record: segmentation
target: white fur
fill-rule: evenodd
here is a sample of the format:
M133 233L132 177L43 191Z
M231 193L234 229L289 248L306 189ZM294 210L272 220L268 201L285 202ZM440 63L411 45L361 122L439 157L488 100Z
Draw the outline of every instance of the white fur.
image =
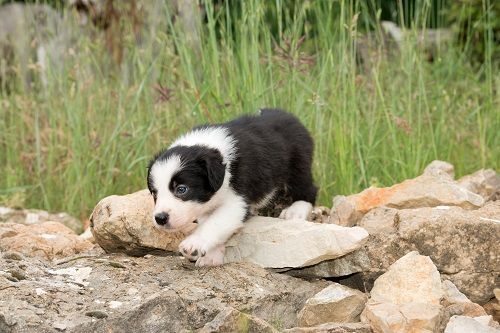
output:
M242 198L234 193L232 190L227 190L224 194L219 206L214 210L208 214L198 218L199 225L192 234L182 241L179 247L182 254L192 260L197 260L198 266L202 266L208 260L200 259L206 255L209 251L219 246L223 246L228 239L240 228L243 226L243 222L246 212L246 204ZM218 192L214 197L218 195Z
M222 155L224 164L229 165L235 156L236 150L236 142L227 129L222 127L212 127L210 128L203 128L192 131L178 138L170 147L171 148L177 146L190 146L199 145L204 146L218 150Z
M290 206L282 211L279 217L287 220L292 219L308 220L309 219L312 212L313 207L311 203L304 201L296 201Z
M208 251L205 256L198 258L195 265L198 267L209 266L218 266L223 265L224 261L225 250L225 246L221 245L214 248Z

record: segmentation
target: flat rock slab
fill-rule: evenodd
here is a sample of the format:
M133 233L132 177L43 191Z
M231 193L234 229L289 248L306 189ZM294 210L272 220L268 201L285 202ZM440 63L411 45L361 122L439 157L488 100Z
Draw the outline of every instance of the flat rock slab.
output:
M368 234L363 228L357 227L348 228L330 224L320 224L299 220L286 220L264 217L255 217L244 223L244 228L227 242L225 262L237 262L242 261L254 263L265 268L278 268L303 267L316 264L322 261L337 258L354 251L360 248L368 238Z
M4 273L0 274L0 331L5 333L50 332L64 331L69 333L98 332L170 332L195 331L212 322L212 327L229 327L236 324L233 318L246 318L253 327L261 327L266 331L273 331L268 323L280 328L297 327L297 314L307 299L326 287L327 283L323 282L312 283L288 276L270 272L249 263L236 263L214 268L195 268L193 264L180 257L147 255L143 257L128 257L122 254L105 255L91 252L80 258L68 258L61 264L43 262L32 258L28 258L0 255L0 272L18 271L16 275L24 274L24 279L14 282L4 277ZM220 313L229 307L238 312Z

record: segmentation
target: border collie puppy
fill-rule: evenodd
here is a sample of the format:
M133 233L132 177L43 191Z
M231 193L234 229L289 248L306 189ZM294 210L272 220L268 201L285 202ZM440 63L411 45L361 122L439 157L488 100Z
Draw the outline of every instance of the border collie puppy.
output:
M262 109L259 116L245 116L223 124L199 126L177 139L168 149L162 151L149 163L147 180L149 189L154 199L155 204L153 221L159 227L176 230L196 221L198 225L194 232L181 242L179 249L183 256L192 261L196 261L196 266L213 266L223 264L225 243L243 224L246 219L255 211L275 203L283 197L291 198L291 205L282 211L280 217L286 219L308 219L315 201L317 190L313 182L311 171L313 148L313 141L305 127L291 114L275 109Z

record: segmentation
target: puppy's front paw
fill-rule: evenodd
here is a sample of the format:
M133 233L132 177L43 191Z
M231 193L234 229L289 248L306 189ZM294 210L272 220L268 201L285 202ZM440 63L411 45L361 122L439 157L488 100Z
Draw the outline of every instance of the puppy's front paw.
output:
M208 251L208 247L205 241L198 236L194 235L191 235L181 242L179 246L179 250L183 256L191 261L196 261L200 258L205 256Z
M210 266L218 266L223 265L224 261L225 247L226 246L222 245L214 248L208 251L205 256L199 257L195 264L197 267Z
M296 201L290 206L282 211L279 217L280 218L288 220L292 219L309 220L313 208L311 203L304 201Z

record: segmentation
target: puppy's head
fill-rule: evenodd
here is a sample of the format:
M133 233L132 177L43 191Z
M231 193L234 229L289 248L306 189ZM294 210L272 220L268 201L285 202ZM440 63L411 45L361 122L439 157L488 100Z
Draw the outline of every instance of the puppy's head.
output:
M170 229L180 228L194 221L214 208L210 201L223 184L226 171L222 156L218 150L202 146L177 146L166 150L157 155L151 162L148 169L148 187L155 201L155 207L153 215L155 225Z

